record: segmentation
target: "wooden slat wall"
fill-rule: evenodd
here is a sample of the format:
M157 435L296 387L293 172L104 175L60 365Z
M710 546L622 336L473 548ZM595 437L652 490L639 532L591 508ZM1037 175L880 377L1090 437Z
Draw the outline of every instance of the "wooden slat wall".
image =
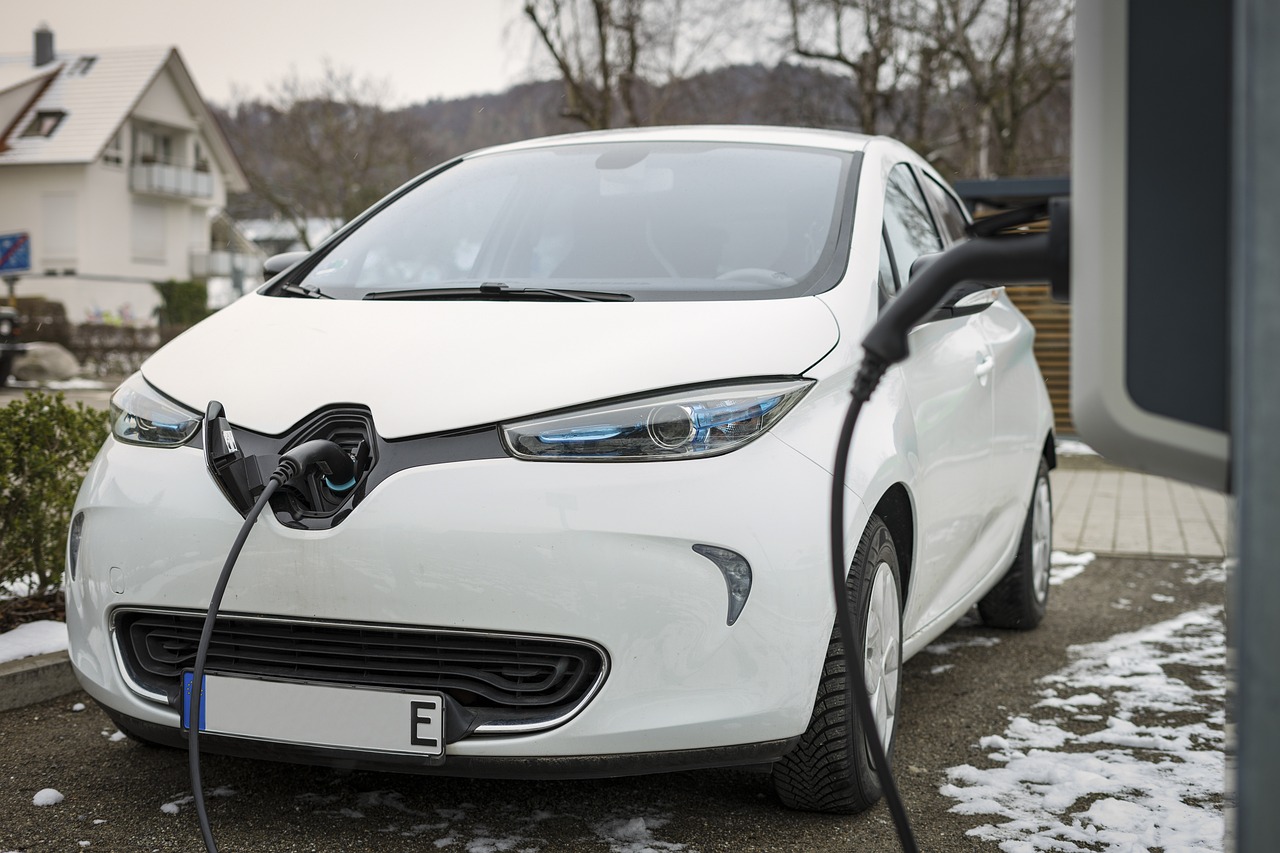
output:
M1047 284L1006 286L1006 290L1011 300L1036 328L1034 352L1047 386L1054 412L1056 430L1060 433L1075 433L1070 416L1070 314L1069 305L1052 301Z

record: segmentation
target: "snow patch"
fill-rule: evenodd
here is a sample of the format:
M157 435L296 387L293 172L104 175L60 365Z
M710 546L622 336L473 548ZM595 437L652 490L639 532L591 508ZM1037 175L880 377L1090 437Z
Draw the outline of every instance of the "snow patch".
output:
M166 814L175 815L179 813L181 807L190 804L194 802L194 796L188 795L186 796L177 798L160 806L160 810Z
M1055 708L1096 707L1108 713L1073 716L1071 722L1014 717L1003 734L981 738L979 748L1000 750L989 758L999 766L980 768L968 765L951 768L940 792L959 801L952 812L1004 818L969 830L969 835L998 844L1005 853L1082 853L1086 851L1133 851L1157 848L1186 853L1221 850L1223 835L1225 644L1221 607L1208 607L1098 643L1069 647L1072 664L1042 680L1052 694L1037 705Z
M1100 454L1084 442L1073 439L1060 439L1055 440L1056 454L1062 456L1099 456Z
M937 655L943 655L948 654L960 648L973 647L988 648L999 644L1000 638L984 636L975 636L948 642L936 642L925 647L923 651Z
M62 803L65 799L63 794L57 790L52 788L46 788L37 792L33 797L32 804L41 807L55 805Z
M679 851L687 849L685 844L655 840L652 832L670 822L668 816L652 815L646 817L620 818L609 819L596 824L593 829L597 836L608 845L612 853L655 853L655 851Z
M67 630L64 622L44 620L22 624L9 631L0 634L0 663L16 660L28 657L66 650L68 646Z
M1060 585L1082 573L1086 567L1096 559L1096 554L1092 552L1085 552L1076 554L1060 551L1052 551L1050 555L1051 570L1050 575L1050 585Z

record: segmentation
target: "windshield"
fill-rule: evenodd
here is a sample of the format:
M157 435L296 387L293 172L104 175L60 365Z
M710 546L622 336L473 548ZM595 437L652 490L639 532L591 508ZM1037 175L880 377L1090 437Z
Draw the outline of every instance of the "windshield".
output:
M743 144L626 142L578 145L486 155L465 160L412 188L328 250L298 283L334 298L359 299L392 291L414 290L416 298L454 297L485 285L488 295L537 288L626 294L640 300L780 297L823 290L836 283L842 214L851 204L850 175L856 154L814 149Z

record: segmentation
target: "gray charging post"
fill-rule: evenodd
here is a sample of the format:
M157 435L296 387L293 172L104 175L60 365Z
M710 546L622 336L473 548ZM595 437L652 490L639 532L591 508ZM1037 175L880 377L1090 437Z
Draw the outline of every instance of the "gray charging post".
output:
M1228 712L1236 737L1228 772L1228 848L1255 853L1273 850L1280 835L1280 811L1271 802L1280 785L1280 558L1280 50L1280 5L1270 0L1078 0L1074 80L1072 210L1072 410L1080 435L1106 456L1129 466L1234 493L1237 499L1234 551L1238 560L1228 591L1228 632L1234 655L1234 692Z

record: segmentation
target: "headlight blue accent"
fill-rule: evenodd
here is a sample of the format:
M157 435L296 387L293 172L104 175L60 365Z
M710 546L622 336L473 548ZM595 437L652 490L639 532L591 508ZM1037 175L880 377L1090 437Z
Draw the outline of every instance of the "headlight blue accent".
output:
M137 445L168 448L184 445L199 431L202 416L166 398L146 382L140 373L135 373L117 388L110 401L110 418L112 433L118 440Z
M551 431L540 433L538 437L542 442L554 443L592 441L598 441L616 437L622 433L622 427L603 426L601 427L583 427L559 431Z
M813 382L790 378L728 384L657 394L645 400L602 405L567 414L502 425L503 438L508 451L517 458L541 461L650 461L711 456L729 452L764 434L802 398Z

